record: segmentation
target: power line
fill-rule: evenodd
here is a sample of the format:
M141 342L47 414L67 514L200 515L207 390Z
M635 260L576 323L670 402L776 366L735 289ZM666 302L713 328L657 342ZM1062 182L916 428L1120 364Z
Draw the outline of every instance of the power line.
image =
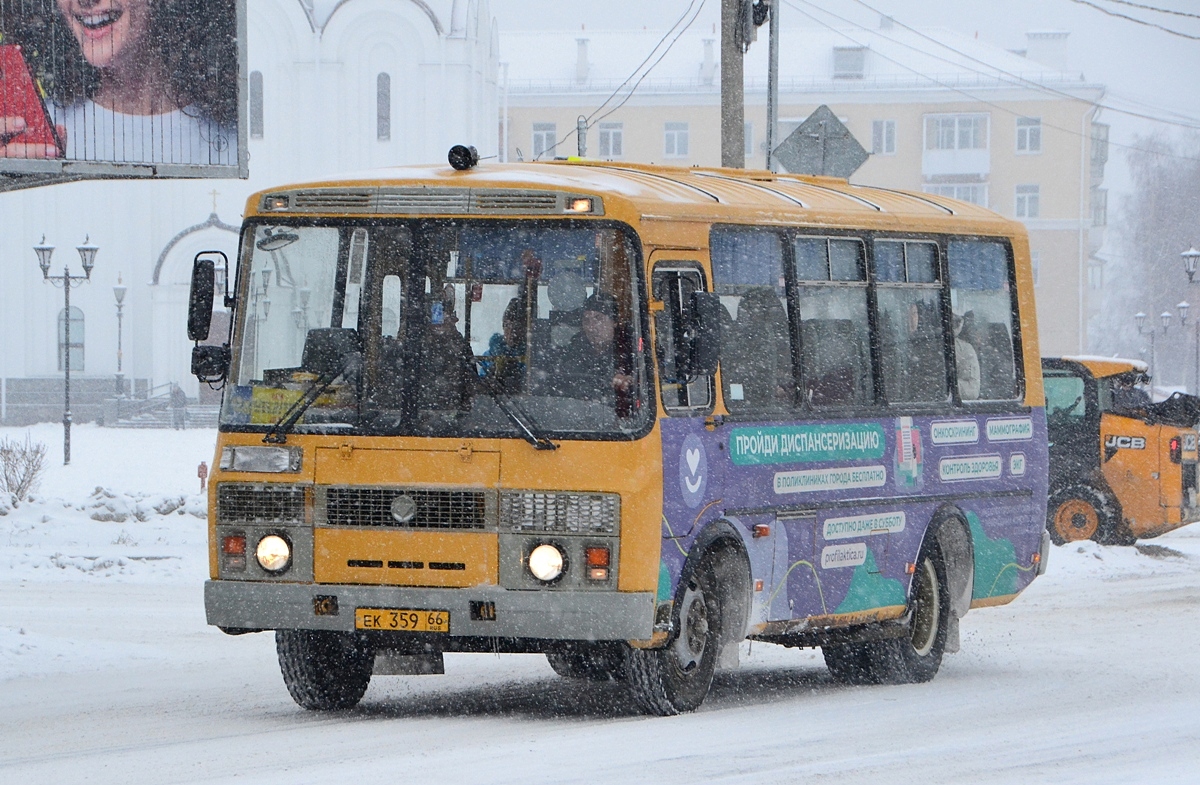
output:
M973 56L905 24L893 18L894 24L957 55L1010 78L1026 86L1060 97L1072 100L1078 100L1076 96L1002 69ZM1150 107L1178 115L1183 121L1172 120L1161 117L1117 108L1107 104L1095 102L1100 108L1126 115L1161 123L1179 126L1192 130L1200 130L1200 120L1157 107ZM888 39L898 45L958 67L964 67L959 64L930 52L917 48L895 39ZM867 30L864 26L855 23L830 11L823 11L828 15L848 24ZM853 1L874 13L883 15L880 11L862 0ZM975 69L967 68L971 72L986 76L993 75Z
M1132 2L1128 0L1107 0L1107 2L1136 8L1164 14L1174 15L1184 17L1200 19L1200 14L1196 14L1172 9L1168 9Z
M1024 115L1001 105L983 99L961 88L946 84L876 50L878 56L944 89L958 93L974 101L1015 117L1023 117ZM857 46L865 48L865 45L853 38L849 34L830 25L787 0L783 0L784 4L820 25L846 39ZM1123 144L1109 140L1108 145L1120 148L1155 155L1161 155L1192 162L1200 162L1200 158L1185 156ZM1079 132L1046 123L1044 127L1082 139L1089 138ZM819 9L830 16L847 21L831 12ZM866 32L867 28L852 22L848 22ZM807 5L817 7L805 0L799 0Z
M614 107L608 112L596 119L597 123L620 108L633 94L642 81L661 61L684 33L695 22L707 1L700 0L700 5L692 12L697 0L690 0L688 6L677 20L658 41L646 57L614 91L589 115L584 119L585 129L593 127L592 118L599 112L642 70L668 38L691 13L691 17L667 47L651 65L641 75L630 89L629 93ZM534 160L538 160L541 156L563 144L571 134L577 132L577 128L568 132L551 147L539 154Z
M632 96L642 81L661 61L679 39L695 21L704 7L706 0L701 0L700 6L697 8L695 13L685 26L681 29L671 43L662 53L650 68L645 71L622 101L607 112L596 119L597 123L613 113L623 106ZM590 122L591 117L587 118Z
M1196 40L1200 41L1200 36L1189 34L1131 16L1113 11L1088 0L1069 0L1072 2L1092 8L1110 16L1133 22L1141 25L1157 29L1170 34L1192 40Z

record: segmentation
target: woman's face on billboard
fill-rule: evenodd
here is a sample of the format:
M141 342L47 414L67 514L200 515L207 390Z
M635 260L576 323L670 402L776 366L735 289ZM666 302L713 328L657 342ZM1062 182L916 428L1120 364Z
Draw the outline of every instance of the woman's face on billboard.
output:
M85 59L96 68L109 68L133 57L139 48L149 26L152 0L57 0L58 7L66 23L78 41Z

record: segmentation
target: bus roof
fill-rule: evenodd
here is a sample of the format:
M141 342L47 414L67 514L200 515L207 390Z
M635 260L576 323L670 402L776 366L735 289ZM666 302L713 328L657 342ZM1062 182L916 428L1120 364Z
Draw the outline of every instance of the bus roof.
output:
M747 221L766 224L848 225L911 231L954 231L958 233L1013 234L1022 226L981 207L936 195L857 185L835 178L771 173L764 170L671 167L617 162L558 160L545 162L481 165L463 172L444 166L389 168L270 189L250 196L245 214L248 218L273 212L264 209L266 196L297 195L277 212L332 215L437 214L528 216L551 213L561 215L565 211L546 207L547 200L529 199L524 210L520 200L474 200L471 195L480 191L562 192L602 197L606 214L630 214L643 221Z
M1143 373L1148 372L1148 366L1146 362L1137 360L1087 355L1063 356L1063 360L1073 361L1082 365L1096 378L1104 378L1135 371Z

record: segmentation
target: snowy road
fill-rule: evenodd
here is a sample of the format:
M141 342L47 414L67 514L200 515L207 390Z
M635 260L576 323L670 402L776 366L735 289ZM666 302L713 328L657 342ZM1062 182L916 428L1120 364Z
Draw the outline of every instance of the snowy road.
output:
M48 502L33 521L28 506L0 519L0 783L354 782L556 783L993 782L1196 782L1200 759L1200 527L1152 541L1168 550L1079 546L1053 549L1049 573L1009 607L971 612L964 624L963 651L948 657L932 684L897 687L840 687L831 682L817 653L755 644L738 672L720 675L708 702L696 714L663 720L630 712L619 685L578 684L556 677L540 656L447 655L445 676L375 678L360 708L322 716L294 706L281 681L269 635L228 637L204 625L201 595L204 566L201 520L182 514L121 523L53 519Z

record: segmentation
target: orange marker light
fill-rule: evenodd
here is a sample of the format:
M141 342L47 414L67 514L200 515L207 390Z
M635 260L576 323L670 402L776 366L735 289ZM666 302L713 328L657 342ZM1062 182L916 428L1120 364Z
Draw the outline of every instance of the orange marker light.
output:
M759 538L769 536L771 532L770 524L754 524L752 531L752 536L755 538Z
M1031 561L1034 564L1038 564L1041 560L1041 554L1036 552L1032 554Z
M763 591L764 587L764 581L758 578L755 582L755 586L754 588L755 592Z
M905 572L910 575L915 574L916 570L916 563L905 563Z
M608 548L603 546L590 546L585 549L586 563L588 567L608 567L610 563L610 552Z

